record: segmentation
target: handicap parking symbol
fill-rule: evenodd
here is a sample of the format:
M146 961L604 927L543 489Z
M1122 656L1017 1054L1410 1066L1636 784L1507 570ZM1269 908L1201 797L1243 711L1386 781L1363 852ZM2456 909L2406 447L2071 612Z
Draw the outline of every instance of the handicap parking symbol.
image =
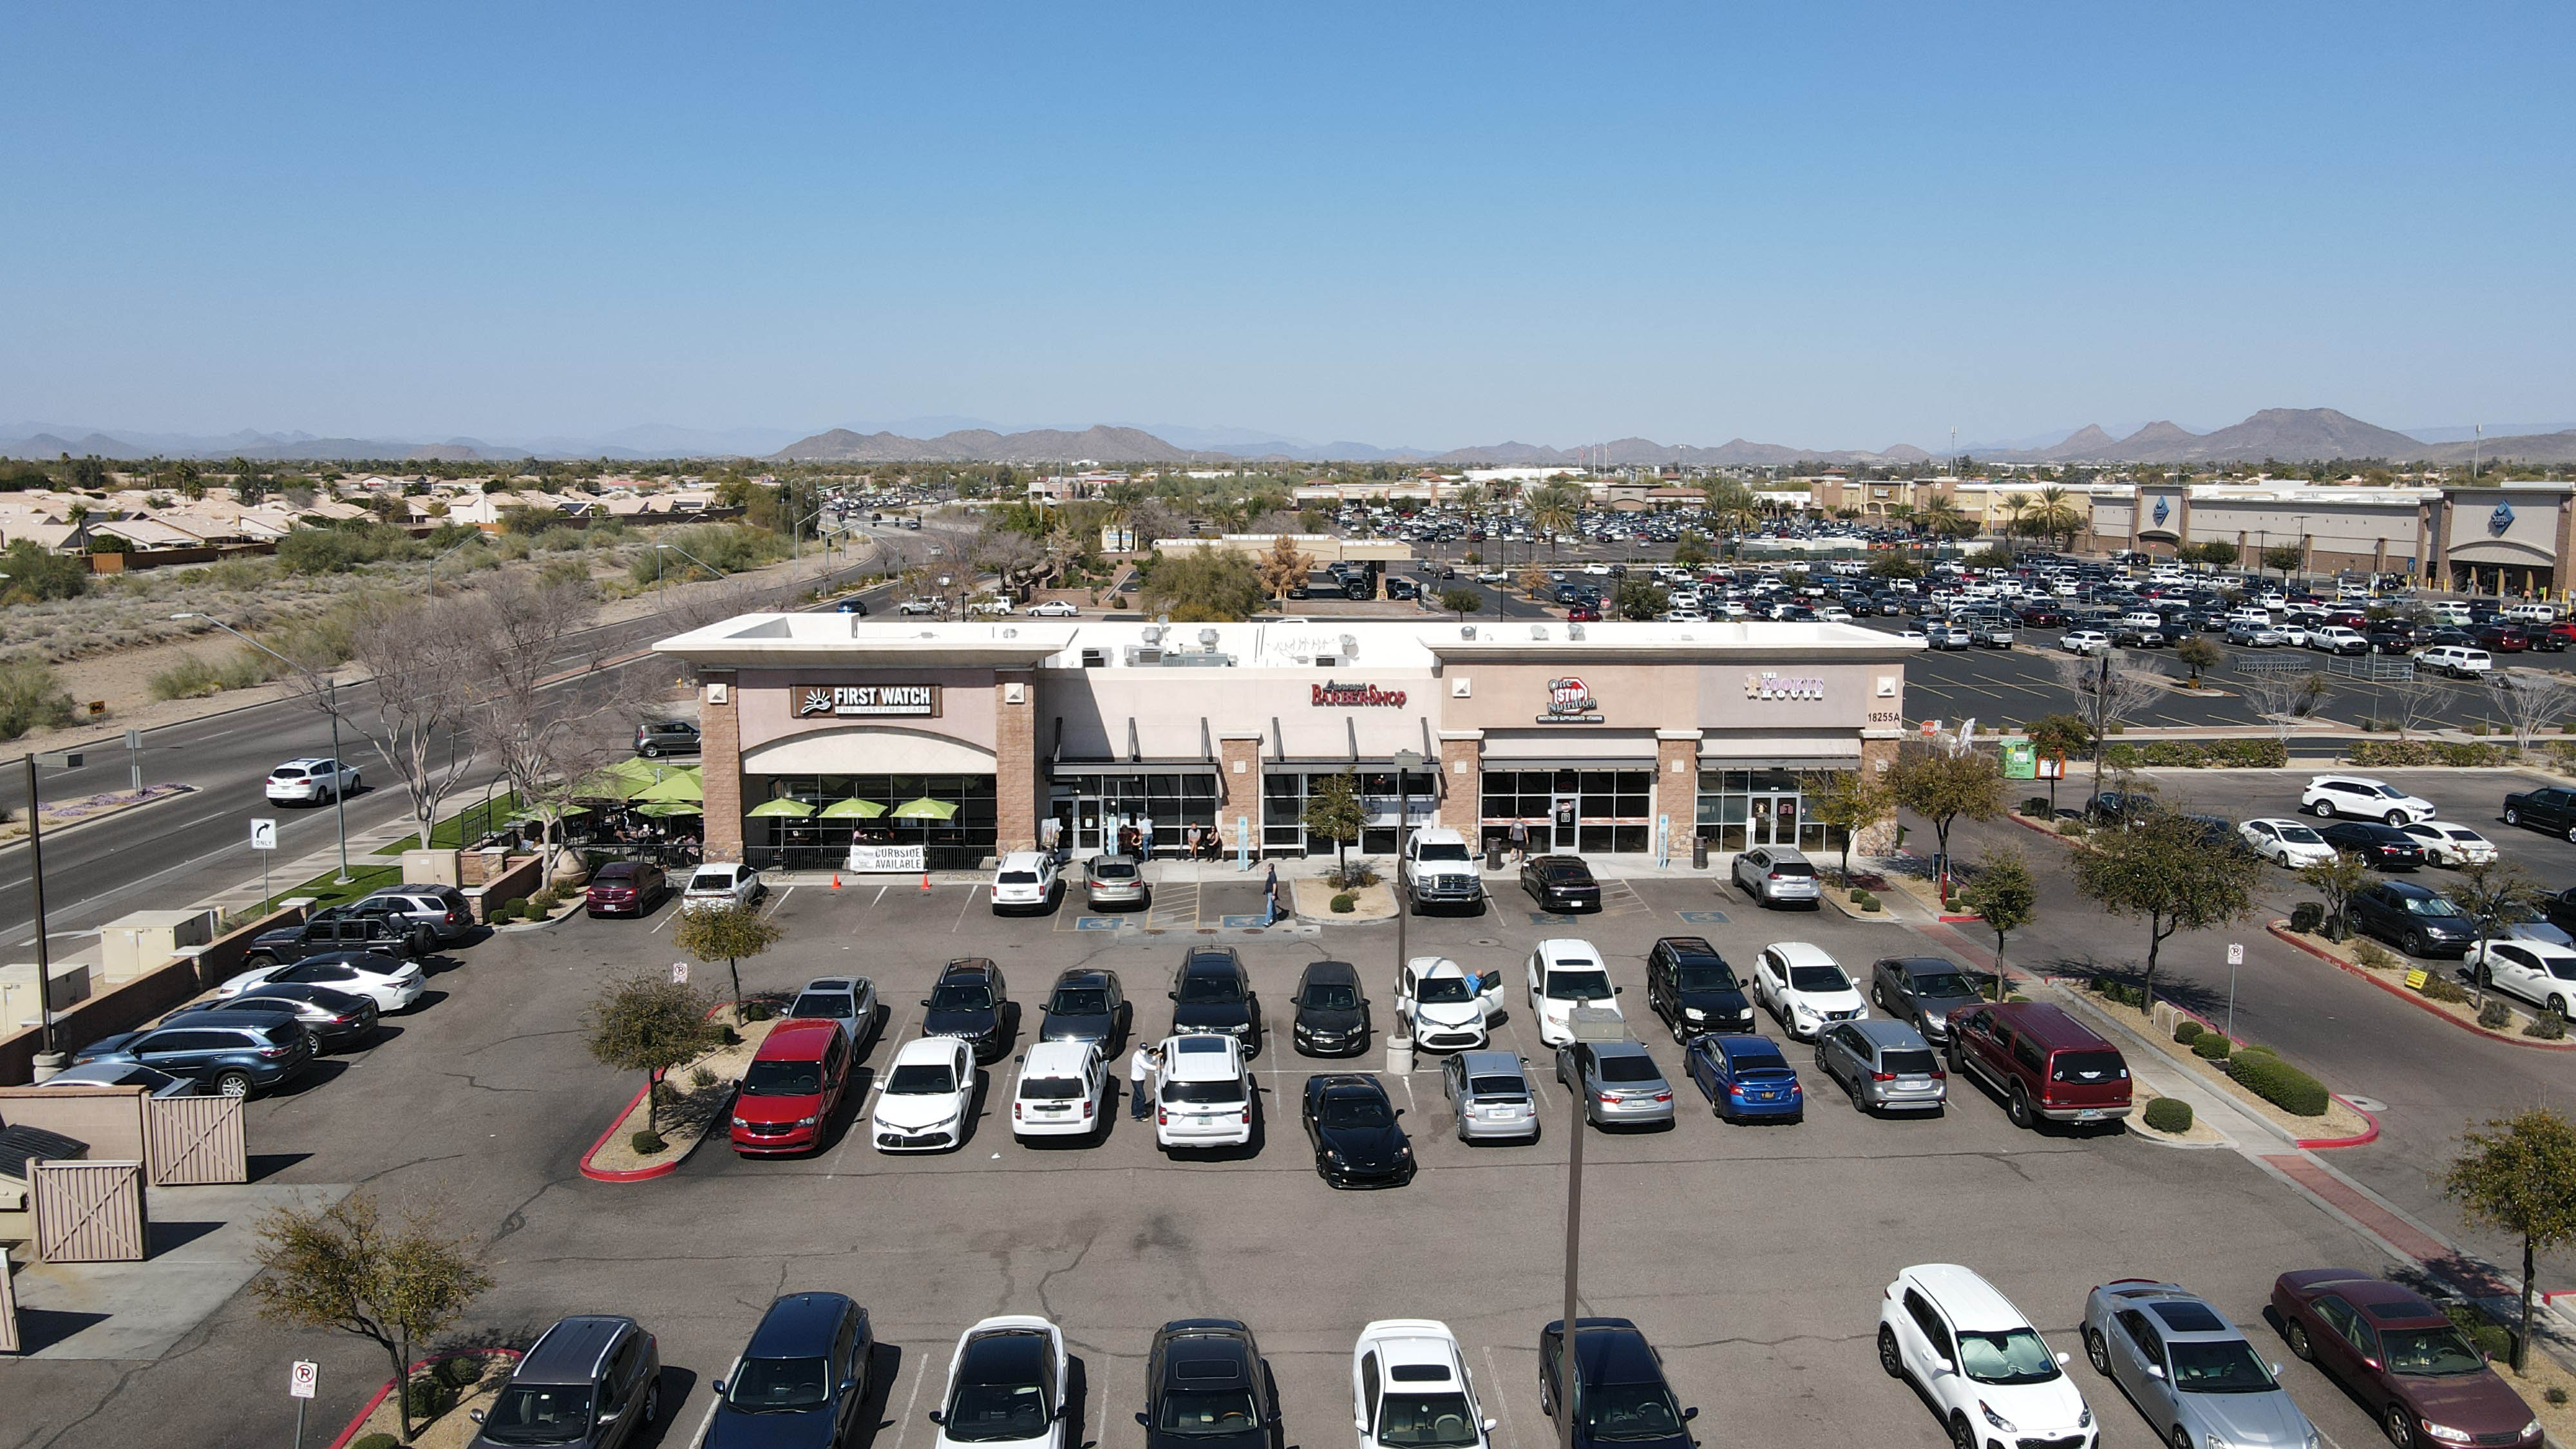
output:
M1079 931L1116 931L1122 923L1119 918L1102 916L1082 916L1075 919L1075 929Z
M1729 916L1721 911L1682 911L1677 913L1680 919L1686 923L1723 925L1729 923Z
M1531 912L1528 917L1533 925L1568 925L1574 923L1574 917L1566 914L1537 912Z
M1220 925L1222 929L1256 929L1263 928L1267 922L1263 914L1230 914L1221 916Z

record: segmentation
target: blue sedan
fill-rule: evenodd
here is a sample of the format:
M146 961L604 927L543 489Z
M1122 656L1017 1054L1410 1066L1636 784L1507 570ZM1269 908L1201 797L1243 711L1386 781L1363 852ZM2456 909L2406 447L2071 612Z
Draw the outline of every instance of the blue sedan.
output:
M1759 1035L1711 1034L1694 1038L1686 1051L1687 1073L1711 1103L1714 1115L1729 1121L1756 1119L1802 1120L1804 1103L1798 1076L1775 1043Z

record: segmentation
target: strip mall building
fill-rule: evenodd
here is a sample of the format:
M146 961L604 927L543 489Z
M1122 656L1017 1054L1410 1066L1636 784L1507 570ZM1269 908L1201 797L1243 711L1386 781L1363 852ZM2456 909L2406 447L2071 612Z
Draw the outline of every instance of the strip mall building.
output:
M1435 821L1483 841L1525 822L1535 848L1603 855L1686 854L1695 834L1721 852L1774 843L1821 850L1838 843L1805 806L1822 773L1887 768L1902 733L1904 662L1915 646L1848 624L1279 621L1208 625L1040 620L928 625L823 613L742 616L657 645L694 668L702 701L707 858L793 866L838 866L856 842L891 868L971 868L999 852L1037 844L1051 819L1077 856L1115 842L1119 825L1150 820L1157 855L1177 854L1193 826L1214 828L1224 850L1281 858L1331 850L1301 823L1318 780L1348 770L1360 777L1369 817L1358 847L1389 852L1399 832L1397 759L1404 755L1412 823Z

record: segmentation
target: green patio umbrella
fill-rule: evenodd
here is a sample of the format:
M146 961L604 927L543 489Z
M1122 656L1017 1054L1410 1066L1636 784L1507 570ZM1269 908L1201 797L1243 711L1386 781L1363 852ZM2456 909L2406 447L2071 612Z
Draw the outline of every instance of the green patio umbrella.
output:
M814 807L790 798L781 797L772 799L754 807L745 812L747 818L803 818L811 816L815 813Z
M850 798L833 802L818 812L821 819L872 819L887 814L887 807L877 802L856 798Z
M700 804L671 801L649 803L635 808L635 813L651 818L666 818L701 815L703 811Z
M516 818L534 820L549 824L557 823L564 819L591 814L587 808L579 805L561 805L550 803L542 803L516 812Z
M935 799L926 796L902 803L891 812L893 818L946 821L954 817L959 807L953 802Z
M630 758L604 767L579 782L571 792L577 798L629 800L672 773L672 768Z
M675 772L662 781L636 793L630 798L648 802L673 802L700 803L704 799L702 782L695 773Z

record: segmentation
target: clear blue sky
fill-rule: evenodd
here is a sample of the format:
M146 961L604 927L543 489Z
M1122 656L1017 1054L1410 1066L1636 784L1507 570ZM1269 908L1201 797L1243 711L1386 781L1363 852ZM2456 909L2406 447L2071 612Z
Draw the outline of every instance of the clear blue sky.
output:
M11 57L0 165L12 203L0 232L0 421L421 436L591 433L634 423L798 428L956 412L1015 423L1173 422L1395 444L1750 437L1813 446L1931 445L2097 421L2226 424L2261 406L2334 406L2388 426L2570 419L2576 6L1492 6L263 5L6 6L0 48Z

